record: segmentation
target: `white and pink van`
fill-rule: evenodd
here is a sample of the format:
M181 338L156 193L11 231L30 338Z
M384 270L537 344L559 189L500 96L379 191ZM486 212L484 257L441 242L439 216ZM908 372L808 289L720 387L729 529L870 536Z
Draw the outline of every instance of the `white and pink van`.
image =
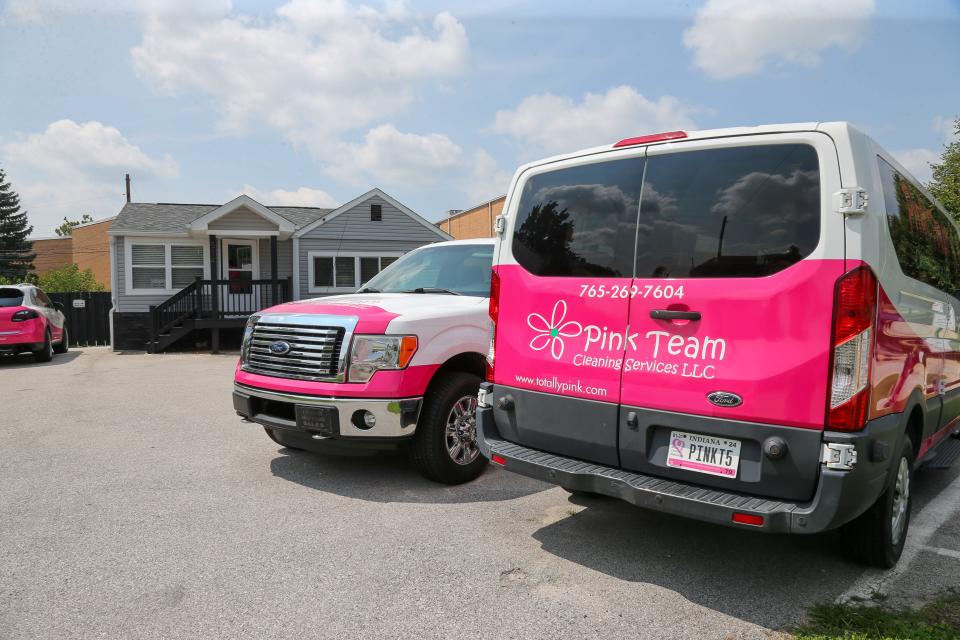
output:
M252 316L246 327L234 380L233 402L236 412L246 420L262 425L271 439L288 448L328 452L371 452L387 449L407 449L421 474L440 483L455 484L473 480L487 465L476 443L475 414L478 387L484 374L489 328L488 310L493 242L490 238L436 243L411 251L368 281L357 293L304 300L271 307Z
M646 507L717 523L774 532L812 533L842 527L851 554L866 562L890 567L901 554L909 521L911 473L957 428L960 409L960 341L957 322L960 282L960 239L955 224L890 155L847 123L811 123L650 135L526 165L514 177L498 227L490 310L495 329L477 417L481 451L497 465L580 492L607 494Z

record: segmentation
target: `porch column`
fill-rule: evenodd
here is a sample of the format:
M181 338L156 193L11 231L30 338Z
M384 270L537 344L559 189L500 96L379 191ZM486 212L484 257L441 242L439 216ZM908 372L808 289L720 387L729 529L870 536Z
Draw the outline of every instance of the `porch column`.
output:
M219 320L219 300L220 290L218 285L219 275L219 264L218 237L215 235L209 235L209 242L210 270L211 278L211 310L214 320ZM218 353L219 349L219 329L215 327L211 329L211 353Z
M275 235L270 236L270 253L271 275L271 301L272 305L279 304L278 294L279 290L278 265L278 237Z

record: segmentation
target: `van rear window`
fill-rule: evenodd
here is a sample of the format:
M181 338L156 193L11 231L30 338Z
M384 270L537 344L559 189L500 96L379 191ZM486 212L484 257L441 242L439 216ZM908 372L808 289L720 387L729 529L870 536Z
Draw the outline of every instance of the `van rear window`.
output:
M23 303L23 290L12 288L0 288L0 307L10 307L21 306Z
M645 161L641 158L597 163L534 176L524 185L512 248L517 261L535 275L661 278L760 277L781 271L810 254L818 243L820 232L820 191L819 166L815 148L802 144L781 144L679 152L653 156Z

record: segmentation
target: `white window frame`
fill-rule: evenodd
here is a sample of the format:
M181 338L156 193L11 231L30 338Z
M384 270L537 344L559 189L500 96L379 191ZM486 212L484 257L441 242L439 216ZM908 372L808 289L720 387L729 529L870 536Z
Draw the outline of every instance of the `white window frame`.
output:
M172 287L172 246L201 246L203 254L203 279L209 279L209 250L206 242L186 239L170 239L160 240L153 238L124 237L124 251L125 257L124 264L125 280L124 284L125 294L133 296L140 295L172 295L182 289ZM163 267L165 271L166 288L133 288L133 278L132 249L134 245L152 245L165 247L164 253L165 259Z
M354 251L346 252L324 251L308 251L307 256L308 278L308 293L341 293L354 291L363 283L359 283L360 275L360 257L391 257L398 258L405 255L405 251ZM314 259L319 257L334 258L354 258L354 285L347 287L315 287L315 270ZM336 261L334 261L334 282L336 282Z

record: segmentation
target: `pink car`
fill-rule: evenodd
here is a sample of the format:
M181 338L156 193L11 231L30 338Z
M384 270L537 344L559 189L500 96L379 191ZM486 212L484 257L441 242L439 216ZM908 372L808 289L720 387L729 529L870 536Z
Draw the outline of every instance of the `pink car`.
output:
M37 287L27 284L0 286L0 354L15 354L25 352L31 352L37 362L49 362L55 353L67 353L69 346L68 333L65 324L65 317L59 304L51 302L47 295Z
M497 465L580 492L608 494L645 507L721 524L770 532L812 533L841 527L849 556L880 566L891 567L901 554L910 522L912 469L934 457L939 446L960 427L960 234L955 223L893 157L848 123L807 123L647 136L523 166L516 174L500 218L490 306L495 328L488 381L481 389L477 421L481 450Z

